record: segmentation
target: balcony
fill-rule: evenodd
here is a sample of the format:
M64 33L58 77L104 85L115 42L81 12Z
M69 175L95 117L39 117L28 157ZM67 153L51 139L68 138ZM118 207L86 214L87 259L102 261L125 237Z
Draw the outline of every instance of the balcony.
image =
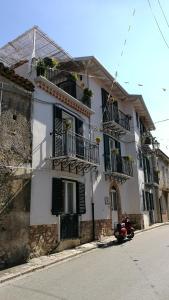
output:
M114 104L109 104L106 108L103 114L103 128L106 133L110 131L115 133L118 135L124 135L130 133L130 121L131 117L130 116L125 114L121 111L116 108L117 107L112 105Z
M50 158L53 162L53 167L60 166L61 170L71 172L75 172L76 174L89 172L92 169L96 169L99 164L99 145L87 139L82 136L70 131L65 132L52 132L53 138L53 156Z
M38 67L37 72L37 76L42 76L63 90L68 94L78 100L82 103L90 108L91 108L91 96L88 95L86 98L86 94L84 98L84 90L87 90L83 88L82 89L83 82L79 82L81 81L75 79L71 73L65 71L57 70L58 69L55 70L51 68L39 69Z
M158 187L159 183L159 178L158 171L153 171L150 173L151 172L147 172L147 170L144 170L145 182L146 185L150 187Z
M126 181L128 179L132 177L133 177L133 162L130 160L125 156L123 157L119 155L112 155L110 160L110 157L105 157L107 163L106 165L106 169L105 173L107 179L108 176L110 178L108 179L115 180L122 183Z

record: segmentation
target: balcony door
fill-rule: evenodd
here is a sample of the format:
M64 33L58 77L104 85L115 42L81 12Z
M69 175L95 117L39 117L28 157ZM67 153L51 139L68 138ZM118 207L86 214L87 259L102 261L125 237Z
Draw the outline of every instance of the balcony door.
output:
M64 133L63 140L62 138L64 153L66 155L76 155L76 151L75 134L75 117L74 117L63 111L62 116L62 129Z

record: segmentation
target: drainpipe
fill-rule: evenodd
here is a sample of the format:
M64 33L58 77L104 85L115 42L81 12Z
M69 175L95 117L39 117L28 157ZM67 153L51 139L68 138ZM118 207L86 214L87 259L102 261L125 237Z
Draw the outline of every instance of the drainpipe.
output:
M95 209L94 204L95 206L94 199L93 184L93 173L94 172L90 171L90 175L91 189L91 204L92 220L92 240L95 240ZM89 89L89 79L87 71L87 65L86 68L85 72L86 76L87 82L87 86ZM90 142L91 140L91 117L89 117L89 122L90 138Z
M1 84L0 98L0 114L1 116L2 105L3 91L3 81Z

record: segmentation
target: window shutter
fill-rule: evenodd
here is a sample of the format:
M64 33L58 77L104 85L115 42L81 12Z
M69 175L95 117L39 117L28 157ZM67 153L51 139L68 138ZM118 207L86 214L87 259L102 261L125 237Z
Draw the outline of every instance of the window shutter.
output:
M104 134L104 155L105 171L112 169L110 167L110 151L109 138L108 136Z
M53 157L61 156L63 151L62 146L62 109L54 105L53 108L53 141Z
M62 180L58 178L53 178L52 183L52 214L54 215L58 215L62 213L63 213L63 195L62 197L63 193L63 187Z
M76 184L76 201L77 213L81 215L81 214L85 214L86 212L85 196L85 184L78 182Z
M75 118L75 128L77 136L76 137L76 153L77 157L82 158L83 160L84 156L84 142L83 138L79 137L82 136L83 136L83 121L79 120L81 119Z
M102 108L103 118L103 122L106 122L108 120L107 115L107 110L106 106L107 102L108 94L102 87L101 91L102 97Z

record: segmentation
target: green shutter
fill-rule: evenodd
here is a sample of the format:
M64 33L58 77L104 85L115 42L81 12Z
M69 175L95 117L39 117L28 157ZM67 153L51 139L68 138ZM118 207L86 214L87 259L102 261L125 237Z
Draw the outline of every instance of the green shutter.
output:
M58 178L53 178L52 181L52 214L54 215L58 215L64 212L63 201L63 186L62 179Z
M106 122L108 119L108 110L107 112L108 108L106 107L107 105L108 94L102 87L101 91L102 99L102 108L103 118L103 122Z
M108 136L104 134L104 155L105 171L106 171L111 169L110 162L110 151L109 138Z
M85 194L85 184L78 182L76 184L76 199L77 213L81 215L81 214L85 214L86 212Z

